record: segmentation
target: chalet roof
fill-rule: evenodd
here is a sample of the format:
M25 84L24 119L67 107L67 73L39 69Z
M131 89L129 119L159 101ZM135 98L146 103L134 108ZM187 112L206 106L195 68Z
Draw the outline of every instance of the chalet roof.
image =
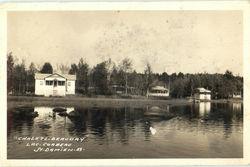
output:
M168 90L168 89L162 86L156 86L151 88L153 90Z
M76 80L76 75L64 74L61 75L63 76L68 80Z
M211 91L204 88L195 88L201 93L211 93Z
M62 77L67 79L68 80L76 80L76 75L64 74L55 73L51 74L37 73L35 73L35 79L43 80L44 79L52 75L56 74Z

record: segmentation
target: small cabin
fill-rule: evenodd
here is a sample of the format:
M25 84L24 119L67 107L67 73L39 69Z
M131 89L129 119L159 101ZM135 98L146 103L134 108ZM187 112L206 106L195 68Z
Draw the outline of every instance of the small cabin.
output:
M126 93L126 87L121 85L116 84L112 84L114 85L111 85L111 90L112 94L114 94L121 95ZM127 94L133 95L137 93L137 92L136 88L127 86Z
M233 93L233 96L231 97L238 99L242 98L241 92L237 92Z
M162 86L155 86L154 88L153 86L147 94L148 97L169 97L169 90L166 88Z
M35 95L52 96L57 96L74 95L75 93L75 87L76 75L62 74L55 73L51 74L37 73L35 75Z
M196 87L194 96L195 100L202 100L200 101L204 100L202 101L211 100L211 91L207 89L203 88L197 88Z
M111 86L111 90L113 94L124 94L125 92L126 91L124 86L122 86L114 84L114 85Z

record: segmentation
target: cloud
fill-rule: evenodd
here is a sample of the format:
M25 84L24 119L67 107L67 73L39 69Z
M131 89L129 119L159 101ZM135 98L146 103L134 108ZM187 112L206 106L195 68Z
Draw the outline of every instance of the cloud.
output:
M25 58L27 63L32 61L36 64L41 64L48 60L54 65L59 63L66 64L77 63L81 57L85 58L88 63L93 66L102 61L111 58L117 65L123 58L128 57L132 59L134 67L138 72L143 72L146 62L150 63L154 72L160 73L165 71L169 73L175 72L194 73L205 71L211 73L217 72L224 73L226 69L230 69L236 74L242 74L242 23L242 13L238 11L226 11L222 12L210 11L122 11L118 12L112 11L77 11L73 12L8 12L8 51L21 58Z

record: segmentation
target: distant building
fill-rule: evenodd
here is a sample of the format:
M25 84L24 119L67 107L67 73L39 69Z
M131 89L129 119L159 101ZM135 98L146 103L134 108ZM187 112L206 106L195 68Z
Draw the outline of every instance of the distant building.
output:
M197 88L196 87L194 96L195 100L202 100L200 101L205 100L211 100L211 91L204 88Z
M125 92L125 88L126 87L122 86L115 84L114 84L111 86L111 90L112 94L124 94Z
M35 76L35 95L54 96L63 96L71 94L75 94L75 87L76 75L60 74L57 73L49 74L36 73Z
M242 98L241 92L237 92L233 93L233 96L231 97L236 98Z
M113 84L112 86L111 84L111 88L110 86L112 94L116 94L121 95L126 93L126 87L121 85L115 84ZM129 87L128 85L127 90L127 94L133 95L137 93L136 88L132 87Z
M169 97L169 90L166 88L162 86L155 86L154 88L153 86L147 94L148 97Z

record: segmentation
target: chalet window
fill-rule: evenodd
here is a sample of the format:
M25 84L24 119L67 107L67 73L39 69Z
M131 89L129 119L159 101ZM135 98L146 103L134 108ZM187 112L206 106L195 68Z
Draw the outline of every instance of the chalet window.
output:
M68 82L68 86L71 86L71 82Z
M64 86L65 85L65 81L58 81L58 85L60 86Z
M40 81L40 85L43 85L43 81Z
M53 85L53 81L46 81L46 85Z

